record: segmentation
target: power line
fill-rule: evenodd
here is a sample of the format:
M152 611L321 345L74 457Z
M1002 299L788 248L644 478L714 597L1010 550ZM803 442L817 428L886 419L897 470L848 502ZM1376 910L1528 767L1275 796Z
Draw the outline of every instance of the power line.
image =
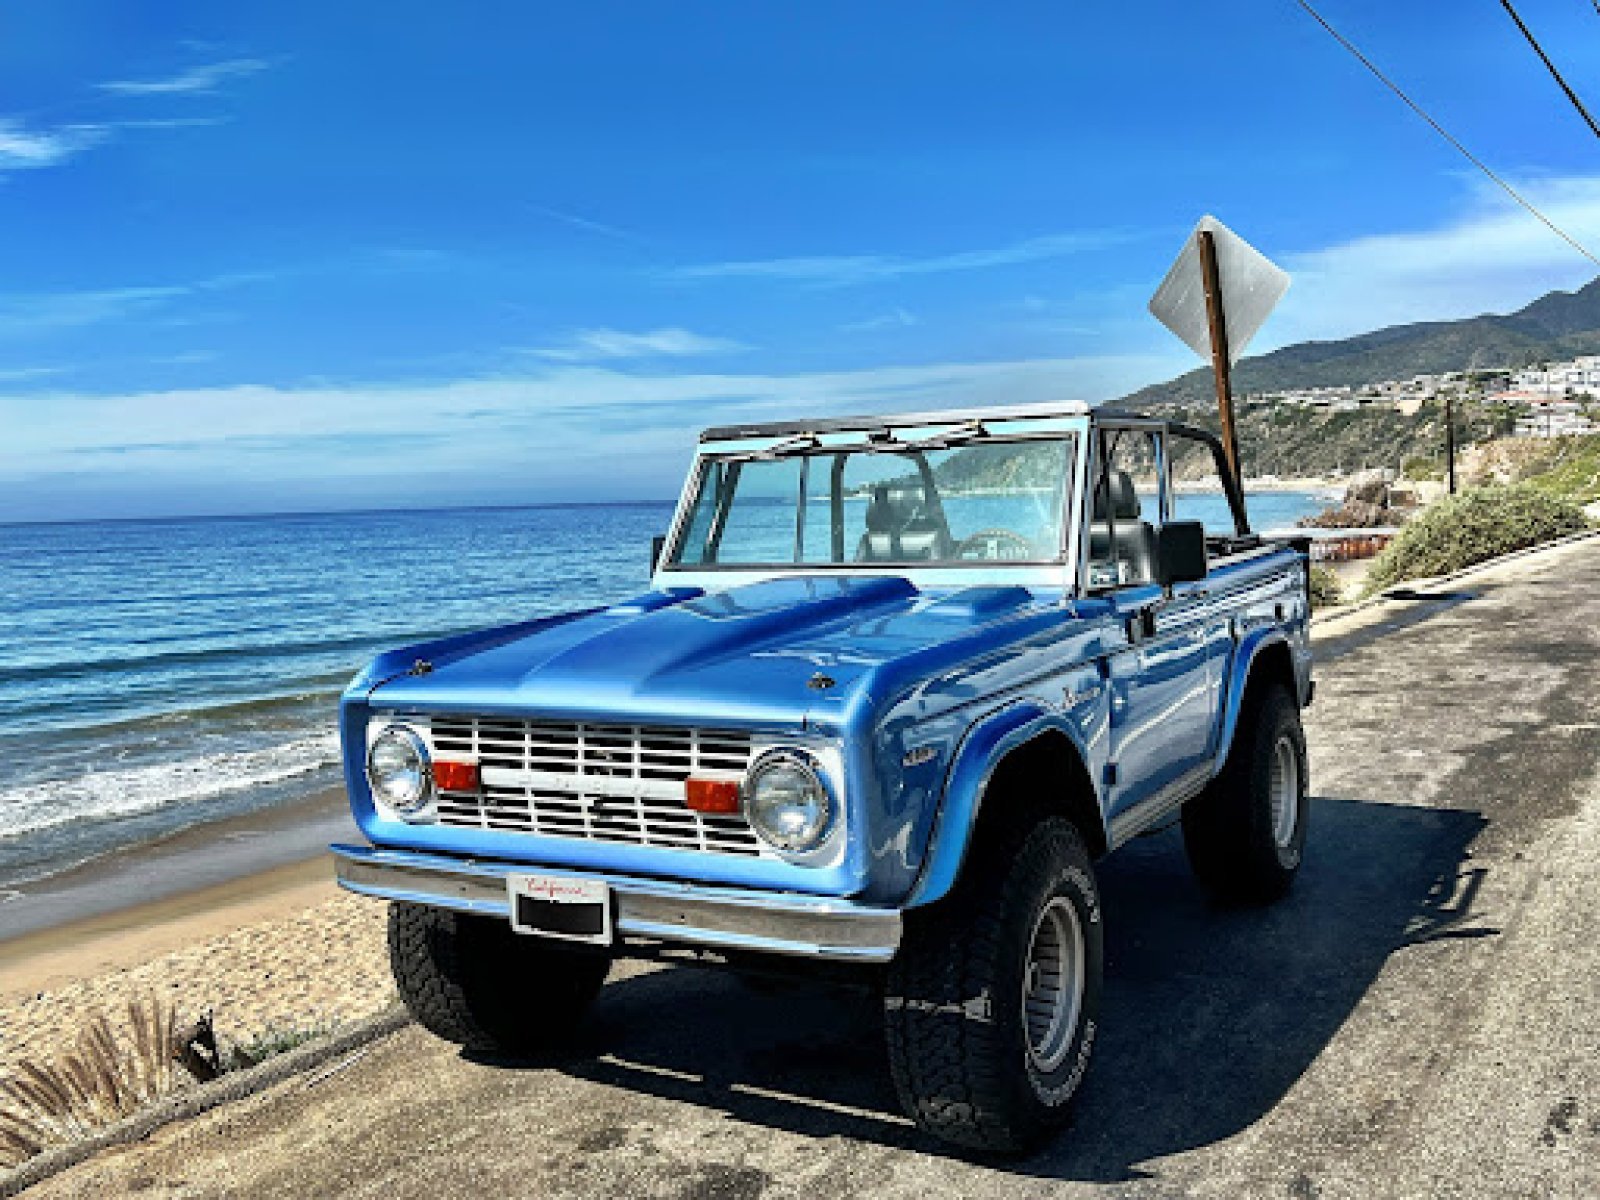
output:
M1544 64L1549 72L1596 136L1600 138L1600 126L1589 112L1575 92L1568 84L1515 9L1509 0L1500 0L1503 7ZM1600 0L1595 0L1597 11L1600 11Z
M1307 0L1295 1L1322 26L1331 36L1442 137L1517 203L1589 261L1600 267L1600 259L1557 225L1453 136L1324 18Z

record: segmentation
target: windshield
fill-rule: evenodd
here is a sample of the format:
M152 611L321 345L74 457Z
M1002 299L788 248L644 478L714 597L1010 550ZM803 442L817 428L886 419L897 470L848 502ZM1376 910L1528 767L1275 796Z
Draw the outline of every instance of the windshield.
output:
M776 457L738 456L704 458L688 520L671 560L674 565L697 567L761 567L791 565L868 564L938 565L991 561L1058 563L1063 555L1063 507L1076 441L1071 434L1046 438L995 440L933 448L856 447L796 450Z

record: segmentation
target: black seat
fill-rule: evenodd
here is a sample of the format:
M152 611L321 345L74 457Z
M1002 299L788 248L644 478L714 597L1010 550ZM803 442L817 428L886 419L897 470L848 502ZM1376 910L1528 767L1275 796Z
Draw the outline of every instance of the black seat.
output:
M926 501L920 489L879 484L874 486L865 517L865 530L858 545L856 559L865 562L901 562L944 559L950 557L949 537L941 522L929 513Z
M1117 577L1120 585L1153 581L1155 577L1154 531L1151 524L1141 519L1142 507L1131 476L1126 471L1111 470L1105 481L1108 486L1096 486L1093 495L1090 532L1090 561L1108 566L1121 564ZM1116 544L1113 553L1113 530Z

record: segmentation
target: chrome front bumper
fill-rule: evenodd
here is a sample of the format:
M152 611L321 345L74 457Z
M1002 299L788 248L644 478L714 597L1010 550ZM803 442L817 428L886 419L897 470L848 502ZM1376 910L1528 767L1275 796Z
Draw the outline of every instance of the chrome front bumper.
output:
M507 875L520 870L603 880L610 886L615 902L614 924L618 935L664 942L856 962L888 962L899 947L902 920L897 910L865 907L843 899L698 885L595 873L517 867L509 864L368 847L333 845L337 882L354 893L509 919Z

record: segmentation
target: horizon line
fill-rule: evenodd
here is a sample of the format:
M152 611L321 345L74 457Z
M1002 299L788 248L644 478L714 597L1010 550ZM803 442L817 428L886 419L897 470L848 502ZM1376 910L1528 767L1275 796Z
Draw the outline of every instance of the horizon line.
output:
M313 517L466 512L516 511L562 508L582 508L675 507L678 500L674 499L632 500L550 501L542 502L313 509L253 512L52 518L25 520L0 520L0 529L69 525L147 523L174 523L188 521L224 521Z

